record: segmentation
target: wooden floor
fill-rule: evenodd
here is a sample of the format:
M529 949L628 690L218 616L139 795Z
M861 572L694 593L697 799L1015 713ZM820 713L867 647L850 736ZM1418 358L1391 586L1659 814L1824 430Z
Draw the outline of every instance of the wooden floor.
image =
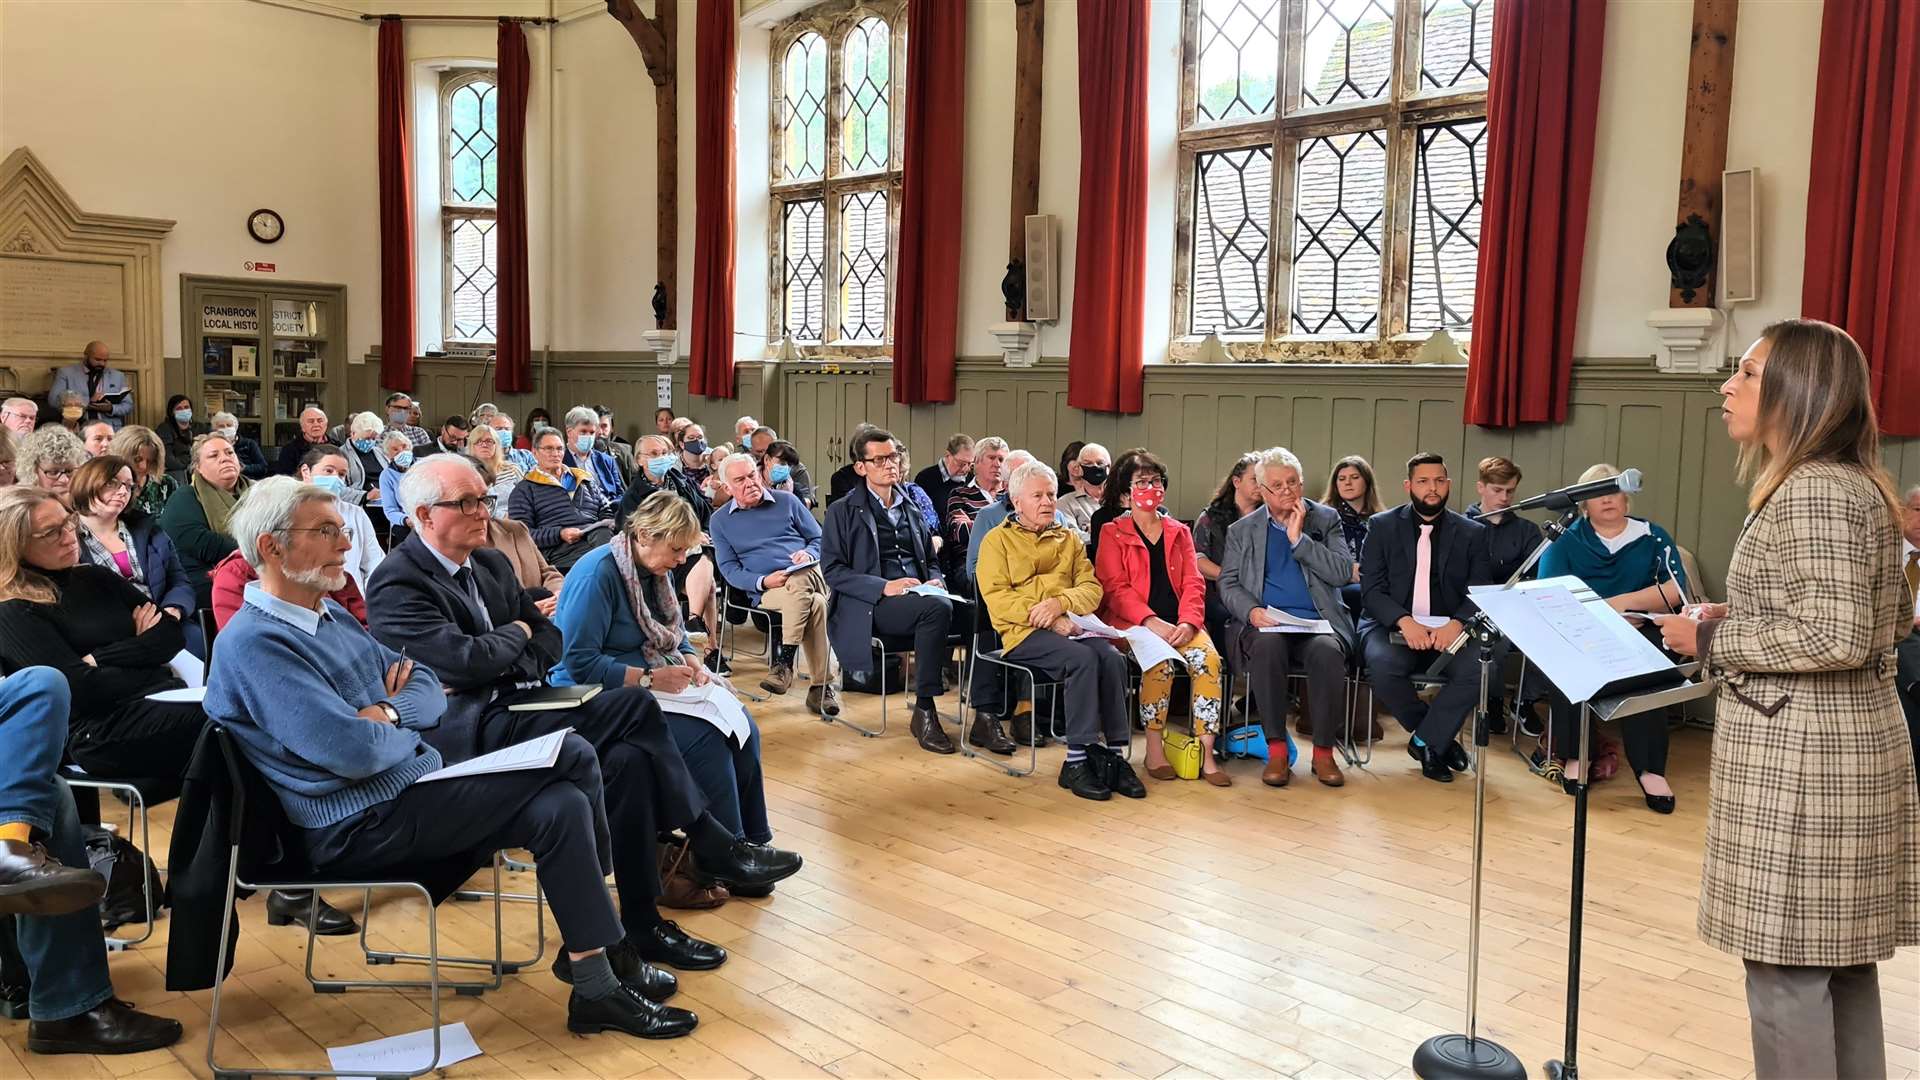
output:
M776 842L804 853L807 867L767 901L734 901L713 912L679 914L689 932L725 944L733 956L718 972L682 974L680 998L703 1022L689 1039L655 1042L565 1032L566 989L541 964L482 997L449 999L445 1017L466 1022L485 1055L444 1070L453 1077L955 1077L1404 1076L1422 1039L1461 1028L1464 1002L1472 784L1423 781L1393 730L1373 762L1338 791L1317 786L1303 768L1285 791L1261 787L1256 762L1233 763L1234 788L1150 782L1146 801L1081 802L1055 785L1060 751L1043 752L1039 776L1015 781L977 762L920 752L896 708L886 737L871 740L804 714L799 691L758 710ZM1704 814L1707 734L1677 733L1672 771L1680 808L1670 819L1649 813L1628 777L1594 790L1579 1065L1586 1077L1751 1075L1746 1010L1738 962L1699 943L1693 929ZM1481 1030L1515 1051L1534 1076L1562 1047L1570 800L1527 771L1500 740L1490 758L1486 906L1480 978ZM258 898L241 906L245 932L222 1017L221 1064L322 1068L324 1048L427 1027L425 994L374 991L315 996L303 981L304 933L266 926ZM0 1023L0 1076L204 1076L208 994L164 991L165 919L150 942L111 958L118 995L185 1022L188 1037L171 1050L106 1059L36 1057L25 1052L26 1023ZM1909 949L1881 968L1891 1076L1920 1075L1920 953ZM442 943L470 953L491 948L490 906L450 903L442 908ZM373 937L418 949L425 939L417 900L378 903ZM315 963L324 972L393 976L410 968L362 966L356 938L322 940ZM509 952L531 944L531 907L508 906ZM851 715L876 722L876 699L853 695ZM155 848L170 819L166 806L155 812ZM742 660L742 685L757 683L758 667Z

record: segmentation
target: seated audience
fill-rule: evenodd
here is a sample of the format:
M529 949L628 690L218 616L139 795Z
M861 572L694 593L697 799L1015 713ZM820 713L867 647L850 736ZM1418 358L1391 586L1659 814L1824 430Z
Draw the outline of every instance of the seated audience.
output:
M398 430L406 435L417 456L427 451L434 441L432 434L419 425L420 408L409 394L395 392L387 397L385 404L385 424L388 431Z
M684 442L687 428L696 424L691 417L679 416L672 420L669 425L668 436L677 448ZM754 426L758 426L756 421Z
M482 424L474 427L467 443L467 453L484 469L489 481L488 493L496 499L493 514L496 518L507 518L511 493L524 477L525 473L508 455L506 443L492 427Z
M49 400L56 414L58 424L65 430L77 436L83 419L86 414L84 399L79 393L70 391L57 394L49 394Z
M531 453L532 449L532 437L538 428L553 426L550 412L545 407L535 407L529 411L525 425L516 438L514 444L516 448Z
M150 519L128 521L123 518L133 488L132 469L127 460L106 454L87 463L74 475L70 502L81 524L82 561L111 570L184 625L190 652L204 656L198 625L187 620L196 610L194 583L188 580L167 533Z
M895 452L900 455L900 473L902 479L898 485L921 515L928 528L936 553L939 549L941 541L940 517L929 495L918 483L903 478L911 474L911 456L905 444L897 439L893 443Z
M1081 468L1079 454L1086 444L1084 440L1073 440L1063 450L1058 466L1058 495L1062 498L1076 490Z
M55 370L48 395L49 401L62 402L70 395L79 401L88 420L103 421L116 432L134 411L134 399L125 373L109 366L109 347L96 339L85 346L81 363L61 366Z
M1248 453L1241 456L1220 484L1211 502L1196 518L1193 527L1197 566L1206 584L1206 628L1215 641L1226 645L1231 656L1232 642L1226 631L1230 615L1220 597L1218 582L1225 553L1227 532L1232 525L1261 504L1262 498L1254 466L1259 459L1259 453Z
M969 551L977 516L1006 492L1006 471L1004 467L1009 448L1005 440L994 435L976 440L973 475L969 482L954 488L941 510L948 576L960 579L963 588L970 579L965 576L966 567L960 565L960 555Z
M1340 591L1350 577L1353 564L1336 509L1305 498L1301 461L1285 447L1262 452L1254 468L1263 503L1228 528L1219 586L1235 648L1235 668L1249 672L1252 694L1268 744L1268 762L1261 779L1270 786L1286 786L1291 775L1284 728L1291 703L1288 674L1297 669L1305 672L1313 744L1311 772L1325 786L1341 787L1345 779L1332 753L1345 717L1344 679L1348 657L1355 645L1355 628ZM1264 632L1282 622L1273 612L1308 620L1326 620L1332 633Z
M613 535L613 509L587 470L564 465L564 435L554 428L544 428L533 438L537 465L513 490L509 498L509 517L526 525L547 561L564 573L588 552L608 542Z
M1341 589L1350 611L1357 620L1361 614L1361 598L1359 557L1364 548L1369 519L1384 509L1377 491L1374 471L1366 459L1358 455L1350 455L1336 462L1322 501L1336 510L1340 517L1342 531L1349 551L1354 555L1355 562L1351 581Z
M209 606L214 614L216 629L221 631L245 604L245 587L257 580L257 573L237 549L220 562L213 571ZM327 595L363 625L367 624L368 614L365 593L349 574L343 587L329 591Z
M749 595L750 603L780 615L782 639L762 688L784 695L795 681L794 663L797 652L804 646L810 676L815 686L829 684L835 676L828 640L828 585L818 564L823 531L812 515L792 494L767 490L750 455L737 452L724 461L720 476L733 501L713 514L710 524L719 572L730 585Z
M598 417L598 438L594 449L611 454L619 468L623 485L631 481L636 469L633 444L618 433L615 426L612 409L605 405L595 405L594 409Z
M710 456L702 425L689 421L680 427L680 433L677 445L681 455L680 469L696 484L704 484L714 473L715 465ZM714 487L725 487L716 477ZM688 418L682 417L675 421L676 426Z
M0 426L0 487L11 486L18 482L17 466L15 446L15 438L10 431L3 426Z
M476 432L481 427L488 427L492 429L507 460L517 467L522 474L533 467L534 461L531 451L515 446L514 423L510 416L491 403L483 403L473 412L473 428ZM469 440L469 451L472 446L472 436Z
M1462 726L1478 704L1478 644L1464 641L1441 673L1444 684L1430 703L1419 698L1411 676L1424 671L1465 632L1464 623L1478 611L1466 592L1471 585L1488 583L1491 576L1484 526L1446 508L1451 482L1443 458L1423 451L1409 458L1404 486L1409 501L1371 517L1361 563L1364 616L1358 630L1375 697L1412 736L1407 747L1429 780L1451 782L1453 773L1470 768L1469 754L1456 740Z
M272 471L276 475L296 475L302 462L308 453L323 446L335 445L328 435L328 418L326 413L317 406L309 406L300 413L298 420L300 433L299 437L291 439L281 446Z
M0 405L0 426L4 426L15 438L22 438L32 433L38 426L38 406L32 399L18 396L6 398ZM185 397L176 395L183 401Z
M1072 530L1055 524L1057 479L1051 467L1029 461L1014 474L1009 485L1015 514L983 539L978 569L979 591L994 627L1005 645L1004 657L1064 683L1067 752L1058 783L1083 799L1105 800L1115 793L1141 799L1147 792L1124 757L1130 739L1131 721L1127 707L1127 660L1104 639L1072 638L1075 628L1068 614L1091 615L1099 606L1103 593L1082 545Z
M1507 458L1492 456L1480 460L1476 485L1477 501L1468 507L1467 516L1486 526L1490 553L1490 572L1494 582L1504 583L1516 572L1539 545L1544 534L1536 522L1506 510L1512 504L1521 476L1520 468Z
M225 438L233 447L241 466L242 475L249 480L261 479L268 475L269 467L264 451L256 440L240 435L237 417L228 412L218 412L211 417L211 432Z
M514 846L530 849L564 943L555 967L564 967L573 986L568 1006L568 1027L579 1034L615 1030L643 1037L683 1036L698 1023L693 1013L660 1004L676 986L638 958L605 889L603 779L590 746L580 737L568 737L554 766L418 784L446 759L421 733L441 730L454 703L432 670L389 651L325 597L347 579L341 562L346 545L333 499L315 488L278 477L262 486L236 514L243 555L262 575L224 635L248 663L217 665L211 676L206 703L269 785L304 843L307 859L320 873L350 878L450 858L469 857L477 867L490 851Z
M465 417L450 415L443 420L439 433L427 447L419 451L419 456L426 456L432 454L459 454L465 452L469 436L469 422Z
M1013 514L1013 506L1010 489L1003 488L998 496L975 516L969 534L969 541L958 577L967 582L973 582L979 556L980 544L987 535ZM1024 449L1008 451L999 469L1007 477L1020 466L1037 460L1032 453ZM1067 518L1056 509L1054 522L1063 527L1071 527Z
M968 699L973 710L999 718L1010 726L1013 743L1048 746L1052 740L1049 732L1035 726L1029 700L1023 699L1013 703L1011 713L1007 699L1007 673L996 665L976 664L972 669ZM1013 513L1010 491L1003 489L998 497L975 516L963 558L957 560L950 579L969 596L974 591L981 542ZM975 648L997 648L1000 643L989 618L975 604L956 611L956 619L970 625ZM1009 451L1000 467L1001 474L1010 476L1015 469L1036 459L1024 448ZM1053 520L1062 527L1069 527L1066 518L1056 510Z
M38 488L0 488L0 669L7 673L34 666L51 667L66 676L72 700L67 754L89 773L108 778L177 778L183 774L204 717L198 703L152 701L145 695L184 686L168 665L186 646L184 627L174 608L163 608L113 570L82 562L78 519L54 497Z
M735 425L735 445L747 446L752 432L762 426L756 419L749 415L745 415L738 418Z
M381 478L388 460L382 441L384 426L380 418L372 412L361 412L350 417L343 446L349 466L347 491L343 497L348 501L372 508L369 513L385 524L384 513L377 513L381 508Z
M240 476L240 463L226 439L208 433L197 438L191 450L193 471L185 485L174 491L157 520L172 540L183 569L195 585L197 601L203 605L210 601L212 568L236 548L226 523L234 505L251 483Z
M194 409L191 401L186 395L174 394L168 400L165 419L158 430L166 455L166 473L184 485L193 465L192 448L197 437L209 432L207 424L194 422Z
M674 494L656 491L631 514L621 535L577 564L554 621L566 648L549 678L555 685L598 684L609 690L637 686L659 694L679 693L708 684L714 676L701 665L685 631L670 573L702 535L692 508ZM707 799L709 813L738 840L761 848L772 842L762 778L760 732L749 715L747 736L738 742L707 719L681 712L665 701L661 713L689 771ZM742 895L765 896L772 888L748 888Z
M805 504L807 500L798 490L796 475L796 466L799 461L798 451L787 443L777 440L768 444L758 453L751 453L761 471L763 483L771 489L793 494Z
M953 491L969 482L974 465L975 443L972 437L963 433L957 433L949 437L945 450L937 460L914 476L914 483L925 492L933 507L936 516L942 514L949 498ZM942 532L937 522L933 528L936 535Z
M1685 601L1687 583L1677 546L1663 527L1629 514L1630 496L1618 493L1580 502L1581 517L1548 548L1538 564L1538 577L1576 576L1617 611L1678 612ZM1664 776L1668 747L1668 730L1664 710L1655 710L1622 719L1618 727L1627 757L1651 810L1670 814L1675 807L1673 791ZM1583 764L1578 759L1578 725L1582 710L1547 685L1552 717L1551 754L1564 761L1562 777L1567 794L1576 794ZM1617 467L1598 463L1581 474L1579 484L1619 476ZM1641 632L1658 644L1662 636L1654 621L1640 620Z
M29 483L55 496L64 504L70 505L70 488L72 476L88 459L83 444L75 434L58 425L46 425L25 438L18 451L16 467L20 475Z
M401 492L414 524L413 533L384 560L368 596L374 636L393 649L403 647L448 688L448 710L426 738L448 761L459 761L568 727L593 745L605 777L614 875L631 958L690 970L708 970L724 963L726 952L661 919L654 901L660 894L657 834L670 828L686 829L697 873L748 889L771 884L800 868L794 854L740 841L714 818L663 722L651 693L641 688L608 690L567 710L513 711L512 706L526 691L540 688L564 655L561 634L520 586L506 557L484 546L488 515L483 480L465 459L437 455L419 464ZM566 964L556 964L556 975L568 982ZM560 433L545 430L540 441L551 442Z
M671 407L662 406L656 409L654 416L655 434L667 437L671 442L671 426L675 416Z
M624 481L618 464L611 454L595 448L599 438L599 414L591 406L577 406L566 413L567 445L564 464L585 471L608 501L617 503L624 491Z
M924 582L944 586L929 529L900 487L900 456L890 432L873 428L858 436L850 448L864 486L835 503L827 512L821 547L821 564L830 592L828 629L833 648L842 661L870 671L875 654L870 641L875 637L913 639L915 700L910 728L921 748L938 754L955 751L942 725L935 700L944 694L943 670L952 651L947 639L955 616L953 603L942 597L913 594L907 590ZM1001 729L999 718L980 712L969 740L996 753L1011 754L1015 748Z
M178 486L178 481L165 472L166 449L156 433L143 425L128 424L119 431L109 446L109 453L129 462L133 473L134 489L125 515L131 519L149 519L157 516Z
M309 452L299 469L298 479L327 491L339 504L336 508L350 541L345 567L348 574L363 593L368 586L373 572L384 556L384 549L370 519L364 510L345 499L349 464L346 452L335 446L323 445Z
M106 890L106 878L89 867L85 836L70 790L56 774L68 739L70 689L62 673L47 667L29 667L14 672L0 682L0 851L0 915L9 916L27 986L25 1001L30 1019L24 1042L31 1054L131 1054L164 1048L180 1040L183 1028L177 1019L137 1012L130 1003L118 999L111 980L98 905Z
M827 503L829 507L860 487L862 482L853 462L850 461L837 469L830 477L830 489ZM849 445L877 426L867 422L862 422L855 425L849 437Z
M86 455L89 459L98 457L108 452L113 438L117 432L115 427L104 420L96 420L81 426L79 433Z
M1066 516L1074 529L1084 538L1091 539L1090 533L1092 517L1101 504L1111 465L1111 457L1106 448L1096 443L1085 443L1080 450L1075 461L1078 467L1073 478L1073 489L1058 501L1058 510Z
M1101 504L1090 517L1087 544L1089 559L1096 559L1100 541L1106 524L1128 514L1130 510L1131 481L1136 457L1145 452L1144 448L1132 448L1122 453L1107 474L1107 482L1102 491Z
M1903 520L1902 566L1910 598L1914 600L1911 632L1899 640L1896 649L1896 684L1915 754L1916 770L1920 772L1920 484L1905 492Z
M708 529L714 506L711 497L679 467L680 456L673 451L670 438L658 435L642 436L635 449L639 469L616 510L616 527L624 528L626 519L645 497L659 490L668 490L686 502L702 528L701 538L687 560L672 571L676 586L686 597L691 627L707 634L713 630L716 604L716 571ZM710 670L727 674L730 668L715 646L708 649L703 663Z
M1158 780L1174 780L1176 773L1166 756L1163 734L1172 703L1175 675L1185 673L1191 681L1191 728L1201 743L1203 776L1212 786L1230 786L1231 780L1218 767L1212 751L1224 714L1221 655L1205 629L1205 586L1199 573L1190 529L1176 518L1158 513L1166 498L1167 467L1149 452L1140 454L1132 477L1129 515L1106 524L1096 575L1102 591L1098 616L1117 630L1144 626L1174 649L1182 664L1169 660L1142 667L1138 696L1141 717L1147 732L1145 755L1148 775ZM1104 469L1087 450L1104 450L1091 443L1081 451L1083 485L1089 472Z
M400 483L417 458L417 453L409 435L402 428L389 428L381 438L379 448L383 463L378 482L379 496L377 502L389 529L391 541L396 544L403 539L408 523L407 516L400 505L398 490Z

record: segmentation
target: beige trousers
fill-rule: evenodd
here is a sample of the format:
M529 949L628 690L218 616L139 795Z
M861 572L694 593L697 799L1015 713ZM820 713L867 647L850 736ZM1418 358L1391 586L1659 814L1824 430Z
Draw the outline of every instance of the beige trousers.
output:
M800 646L804 653L809 677L817 685L832 679L834 672L828 638L828 604L830 592L822 574L816 566L790 576L782 586L763 593L759 606L782 615L782 644Z
M1875 963L1843 967L1782 966L1746 959L1747 987L1757 1080L1881 1080L1887 1076L1882 1010Z

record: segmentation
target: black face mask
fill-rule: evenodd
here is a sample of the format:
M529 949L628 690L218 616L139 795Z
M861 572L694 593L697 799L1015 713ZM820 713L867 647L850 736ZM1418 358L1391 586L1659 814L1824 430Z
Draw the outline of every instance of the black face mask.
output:
M1108 467L1101 465L1082 466L1082 479L1087 483L1094 486L1102 486L1108 478Z

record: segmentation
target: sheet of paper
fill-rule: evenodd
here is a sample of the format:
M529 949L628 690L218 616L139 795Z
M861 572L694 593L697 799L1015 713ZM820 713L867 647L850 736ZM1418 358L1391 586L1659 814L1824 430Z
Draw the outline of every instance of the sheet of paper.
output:
M1324 619L1304 619L1290 614L1280 609L1269 606L1265 609L1268 615L1278 621L1279 625L1261 628L1262 633L1285 633L1330 634L1334 632L1330 622Z
M361 1080L352 1071L404 1073L423 1070L434 1060L433 1029L422 1029L414 1032L358 1044L327 1048L330 1064L343 1080ZM474 1041L464 1022L441 1025L439 1068L479 1056L483 1053Z
M453 765L448 766L420 777L417 783L505 772L551 767L557 759L564 738L573 729L569 727Z
M1581 600L1571 588L1585 589L1577 579L1565 577L1529 583L1529 587L1505 590L1492 586L1472 588L1469 593L1513 645L1575 704L1586 701L1609 682L1671 668L1671 661L1602 599Z
M202 661L187 651L183 650L169 661L168 666L190 688L203 687L205 682L205 667Z
M1077 629L1074 638L1095 637L1118 640L1126 635L1115 629L1096 616L1090 615L1080 615L1069 613L1067 617Z
M1444 615L1434 615L1422 616L1414 615L1413 617L1418 624L1429 629L1441 627L1451 621L1451 617Z
M204 701L206 691L205 687L188 687L181 689L173 689L146 695L146 700L163 703L200 703Z
M705 720L731 739L736 746L743 746L751 734L750 722L744 708L725 685L716 680L699 687L689 686L682 691L671 693L655 690L654 696L664 710L698 717Z
M1132 656L1139 669L1143 672L1169 660L1184 667L1184 661L1176 650L1162 638L1144 626L1136 626L1125 631L1123 636L1130 643Z
M957 603L971 603L970 599L956 595L939 586L928 583L923 583L906 589L907 593L938 598L944 598Z

